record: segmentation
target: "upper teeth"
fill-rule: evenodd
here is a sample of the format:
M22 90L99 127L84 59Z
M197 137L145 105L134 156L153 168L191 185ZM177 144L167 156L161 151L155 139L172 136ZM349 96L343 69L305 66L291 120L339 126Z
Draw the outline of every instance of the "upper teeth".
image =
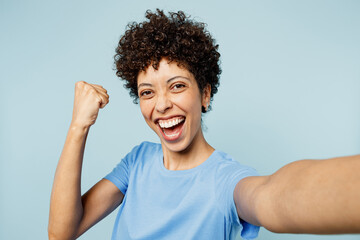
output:
M184 118L172 118L174 119L163 120L159 120L159 124L161 128L170 128L182 122L183 120L184 122Z

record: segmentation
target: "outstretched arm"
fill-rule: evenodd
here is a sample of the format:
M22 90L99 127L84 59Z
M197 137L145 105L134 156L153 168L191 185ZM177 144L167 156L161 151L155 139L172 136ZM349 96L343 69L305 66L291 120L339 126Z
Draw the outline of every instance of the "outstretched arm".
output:
M122 200L123 196L117 187L107 180L102 180L93 187L82 197L81 194L81 172L86 139L90 126L95 123L99 109L104 107L108 102L108 96L105 89L100 86L81 82L77 82L75 90L75 95L73 116L62 153L56 170L51 197L49 222L48 229L49 239L74 239L85 231L118 206Z
M238 215L245 220L256 225L263 226L272 232L283 233L301 233L324 234L349 233L360 233L360 155L344 157L323 160L303 160L294 162L285 166L270 176L256 177L249 177L242 180L237 184L234 193L234 199L237 207Z

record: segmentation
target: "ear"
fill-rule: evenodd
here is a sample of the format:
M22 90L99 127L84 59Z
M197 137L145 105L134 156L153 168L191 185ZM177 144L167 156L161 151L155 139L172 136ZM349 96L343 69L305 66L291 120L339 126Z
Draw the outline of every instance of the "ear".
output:
M202 92L202 105L205 109L207 111L208 109L209 104L210 106L211 92L211 85L209 84L207 84L204 88Z

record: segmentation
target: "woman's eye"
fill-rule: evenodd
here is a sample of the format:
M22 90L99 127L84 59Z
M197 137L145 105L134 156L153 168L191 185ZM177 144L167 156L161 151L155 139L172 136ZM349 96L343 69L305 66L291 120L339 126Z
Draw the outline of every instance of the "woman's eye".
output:
M140 94L140 96L147 96L151 95L152 92L149 90L144 90L146 91L142 91Z
M173 88L175 90L179 90L185 87L185 85L183 84L178 83L178 84L173 85L172 89Z

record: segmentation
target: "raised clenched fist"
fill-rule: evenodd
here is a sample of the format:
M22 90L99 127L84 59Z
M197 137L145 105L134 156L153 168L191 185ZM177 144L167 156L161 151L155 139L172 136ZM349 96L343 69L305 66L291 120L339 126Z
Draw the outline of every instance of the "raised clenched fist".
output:
M95 123L100 108L104 108L108 104L109 100L109 96L106 90L102 86L94 84L90 84L83 81L75 83L75 95L73 111L72 124L81 127L89 127Z

